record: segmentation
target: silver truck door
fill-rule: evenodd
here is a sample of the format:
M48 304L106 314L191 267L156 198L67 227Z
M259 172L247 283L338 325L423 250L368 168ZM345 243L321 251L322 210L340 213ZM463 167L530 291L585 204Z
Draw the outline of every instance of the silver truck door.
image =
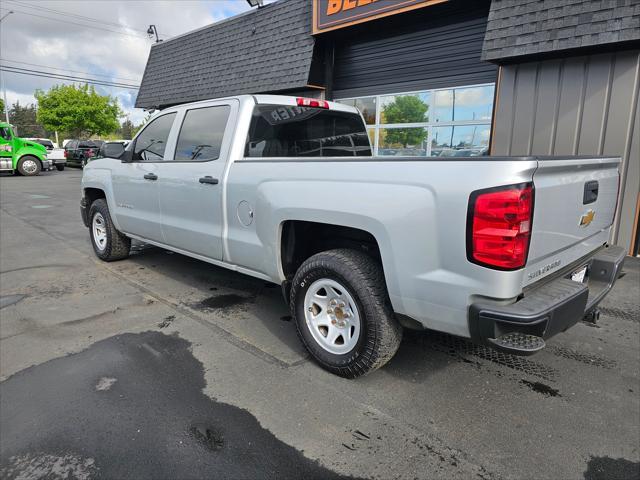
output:
M222 233L223 229L223 176L234 123L238 108L238 102L234 100L209 102L188 109L182 113L178 122L181 122L175 142L175 150L171 158L159 165L158 176L159 197L163 234L167 245L213 259L223 259Z
M121 229L125 232L158 242L163 242L158 194L158 167L164 159L167 141L177 113L173 112L157 117L148 123L130 146L133 157L130 163L117 162L112 170L115 211L116 217Z

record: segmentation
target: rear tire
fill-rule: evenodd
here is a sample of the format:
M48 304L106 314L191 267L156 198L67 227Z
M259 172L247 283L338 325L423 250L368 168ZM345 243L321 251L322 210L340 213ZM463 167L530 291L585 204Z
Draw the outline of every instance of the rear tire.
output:
M123 259L129 256L131 244L131 240L115 228L111 219L107 203L105 199L97 199L91 205L89 212L89 226L92 243L95 253L101 260L109 262Z
M24 176L35 176L39 174L42 170L42 166L38 158L30 155L24 155L18 162L17 169L20 174Z
M58 171L63 171L65 167L65 165L63 164L56 164L55 166Z
M381 266L373 258L359 251L347 249L337 249L316 254L305 261L298 270L292 283L290 298L291 309L300 339L316 362L326 370L345 378L355 378L371 372L386 364L396 353L402 337L402 328L395 318L388 295Z

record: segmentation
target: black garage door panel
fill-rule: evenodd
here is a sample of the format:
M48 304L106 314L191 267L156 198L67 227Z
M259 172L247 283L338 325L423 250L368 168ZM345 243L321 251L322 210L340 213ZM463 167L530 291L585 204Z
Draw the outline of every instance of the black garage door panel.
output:
M483 83L496 81L497 66L480 60L482 45L486 28L489 2L465 2L453 0L448 3L404 13L345 29L335 39L335 52L333 98L339 98Z

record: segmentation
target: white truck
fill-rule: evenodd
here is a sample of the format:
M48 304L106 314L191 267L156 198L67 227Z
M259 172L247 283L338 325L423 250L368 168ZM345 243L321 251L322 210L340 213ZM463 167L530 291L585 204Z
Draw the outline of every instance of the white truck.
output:
M608 243L618 195L619 159L594 157L373 157L364 122L356 108L323 100L265 95L248 95L175 106L158 112L126 148L116 146L102 158L91 162L83 172L81 210L97 256L108 262L128 256L132 238L281 285L301 339L313 358L325 369L345 377L357 377L384 365L399 348L403 327L444 331L517 354L531 354L545 347L545 340L597 312L597 304L611 288L621 269L626 252Z

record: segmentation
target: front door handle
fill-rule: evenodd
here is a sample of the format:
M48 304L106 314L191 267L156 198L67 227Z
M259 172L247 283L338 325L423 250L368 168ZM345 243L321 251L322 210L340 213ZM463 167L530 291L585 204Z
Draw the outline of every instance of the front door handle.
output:
M144 175L144 179L151 180L157 180L158 178L158 176L152 173L149 173Z
M214 184L214 185L219 183L219 180L210 176L200 177L199 182L202 184Z

